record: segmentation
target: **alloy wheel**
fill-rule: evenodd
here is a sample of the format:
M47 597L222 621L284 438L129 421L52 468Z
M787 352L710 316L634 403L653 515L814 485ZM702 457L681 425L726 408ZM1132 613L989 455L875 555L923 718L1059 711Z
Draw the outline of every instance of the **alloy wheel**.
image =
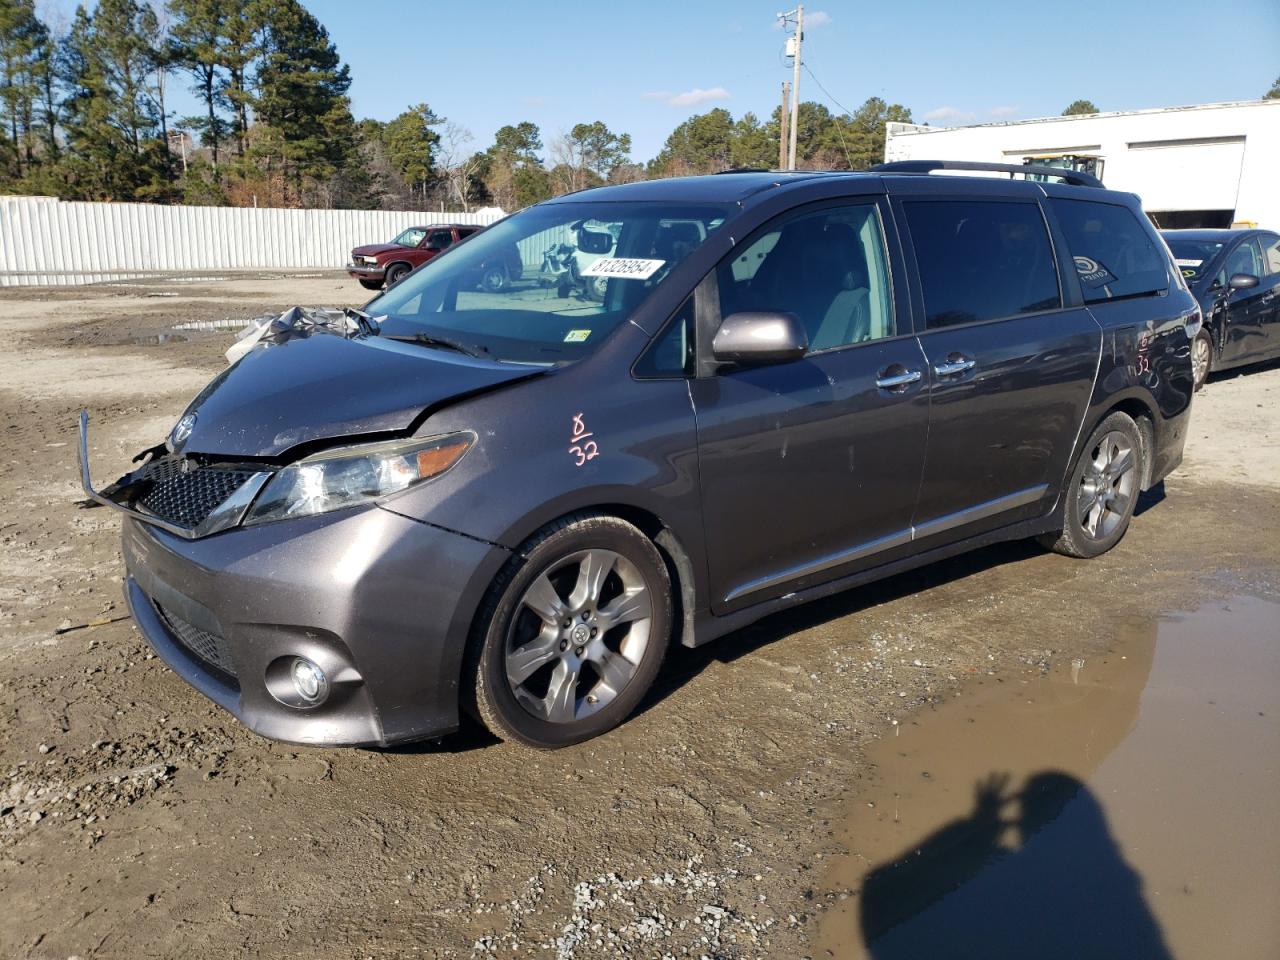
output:
M1113 430L1103 435L1090 453L1089 461L1084 470L1077 495L1078 516L1084 533L1092 539L1101 540L1111 535L1126 519L1137 488L1136 458L1130 439L1122 432Z
M1192 341L1191 355L1193 374L1193 382L1197 387L1204 383L1207 377L1210 361L1210 342L1205 336L1198 336Z
M522 708L537 718L554 723L568 723L591 715L614 700L634 677L650 638L652 604L649 587L635 565L615 551L597 548L576 552L553 562L532 581L523 594L508 631L504 664L508 684Z

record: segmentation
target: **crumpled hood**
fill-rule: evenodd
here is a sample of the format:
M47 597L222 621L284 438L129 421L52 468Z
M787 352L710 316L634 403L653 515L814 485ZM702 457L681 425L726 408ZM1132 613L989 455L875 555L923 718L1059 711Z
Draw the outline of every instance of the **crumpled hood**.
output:
M351 339L324 333L259 346L216 377L186 409L196 417L188 438L178 446L181 452L211 454L223 457L277 457L299 444L371 434L406 431L426 408L545 372L543 368L501 364L423 346L372 337Z
M385 253L395 251L404 251L412 249L394 244L385 243L381 244L373 244L355 247L352 251L352 257L363 256L376 256Z

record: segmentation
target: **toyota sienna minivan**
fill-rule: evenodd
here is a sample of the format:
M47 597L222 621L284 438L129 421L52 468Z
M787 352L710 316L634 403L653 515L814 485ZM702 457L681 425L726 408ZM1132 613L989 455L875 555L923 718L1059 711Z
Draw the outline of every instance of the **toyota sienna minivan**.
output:
M92 486L81 414L81 475L89 495L122 511L127 597L139 629L177 674L263 736L307 744L383 745L446 734L468 713L501 737L550 748L594 737L622 722L645 696L671 644L700 645L781 609L994 541L1034 537L1069 557L1096 557L1124 536L1139 495L1180 463L1193 391L1189 345L1200 326L1199 310L1135 196L1107 191L1085 173L916 161L862 173L748 172L606 186L539 203L456 246L338 323L278 323L193 400L165 442L140 455L141 465L98 493ZM528 265L562 242L611 251L588 266L600 296L566 295L531 278L490 292L470 284L476 265L513 244Z

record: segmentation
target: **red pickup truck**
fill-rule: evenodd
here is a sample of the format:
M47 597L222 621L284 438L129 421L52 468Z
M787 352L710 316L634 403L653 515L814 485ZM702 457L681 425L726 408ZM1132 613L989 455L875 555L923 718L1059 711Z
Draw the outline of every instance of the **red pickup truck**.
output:
M360 246L353 249L347 271L365 287L374 290L393 285L414 268L426 262L455 243L477 231L479 227L453 224L439 224L428 226L415 226L407 228L389 243Z
M435 224L428 226L415 226L407 228L389 243L360 246L353 249L346 271L367 289L376 290L394 285L412 270L483 228L473 225ZM490 292L502 291L514 280L519 280L523 272L521 258L517 249L513 246L493 261L482 264L475 280L475 284Z

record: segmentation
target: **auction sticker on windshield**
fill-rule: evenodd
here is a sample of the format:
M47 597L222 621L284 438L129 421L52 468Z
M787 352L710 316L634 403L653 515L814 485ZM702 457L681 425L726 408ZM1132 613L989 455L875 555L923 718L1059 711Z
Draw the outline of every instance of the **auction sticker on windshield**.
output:
M610 277L645 280L650 277L665 264L665 260L651 259L602 257L580 271L583 277Z

